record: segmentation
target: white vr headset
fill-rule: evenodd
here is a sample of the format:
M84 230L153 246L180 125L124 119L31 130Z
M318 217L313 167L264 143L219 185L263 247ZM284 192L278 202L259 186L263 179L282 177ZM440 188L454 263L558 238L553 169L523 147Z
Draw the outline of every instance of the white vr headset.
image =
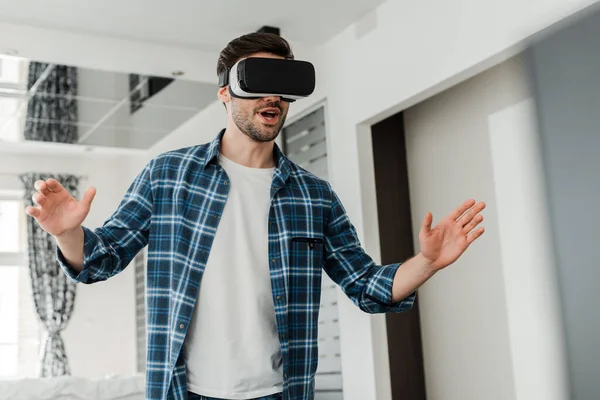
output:
M229 70L219 74L219 87L229 86L230 93L234 97L246 99L254 99L272 96L279 96L284 101L292 102L307 97L314 92L315 84L315 69L311 63L304 61L285 59L251 57L240 60Z

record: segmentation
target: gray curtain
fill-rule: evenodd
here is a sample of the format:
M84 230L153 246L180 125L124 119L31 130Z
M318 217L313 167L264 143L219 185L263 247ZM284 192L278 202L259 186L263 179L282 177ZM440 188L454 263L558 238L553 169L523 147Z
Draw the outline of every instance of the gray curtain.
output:
M30 89L39 81L35 94L29 99L24 134L26 140L67 143L75 143L78 139L78 128L76 124L78 118L77 111L77 101L73 96L77 95L77 68L73 67L35 62L29 62L28 89ZM51 68L51 72L45 79L41 79L44 72L47 68Z
M61 331L66 327L73 311L76 291L76 285L69 280L65 274L61 271L55 256L56 246L53 237L42 229L34 218L27 218L27 224L29 268L36 312L47 334L44 342L40 349L40 361L39 369L41 377L49 377L65 375L71 375L68 360L61 335ZM53 175L38 173L29 173L19 176L25 189L25 205L33 205L32 195L35 191L34 185L35 181L56 178L76 199L79 178L71 175Z

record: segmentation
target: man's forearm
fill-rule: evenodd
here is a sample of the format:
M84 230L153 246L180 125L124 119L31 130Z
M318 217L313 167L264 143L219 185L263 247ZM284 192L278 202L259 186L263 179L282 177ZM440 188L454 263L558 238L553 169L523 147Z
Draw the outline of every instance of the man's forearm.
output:
M84 233L81 226L78 228L55 237L57 244L66 260L73 270L80 272L83 270L84 254Z
M431 266L428 260L426 260L420 253L415 256L404 263L398 269L394 278L392 292L392 302L399 302L407 297L434 275L436 271Z

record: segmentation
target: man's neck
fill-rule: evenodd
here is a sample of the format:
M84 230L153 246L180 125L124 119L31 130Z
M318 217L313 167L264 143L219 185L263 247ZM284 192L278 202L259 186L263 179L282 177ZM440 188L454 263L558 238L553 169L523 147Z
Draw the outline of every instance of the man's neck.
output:
M271 168L275 166L274 155L273 157L274 141L268 142L256 142L252 140L238 129L228 126L221 140L220 149L221 154L227 158L239 164L252 168Z

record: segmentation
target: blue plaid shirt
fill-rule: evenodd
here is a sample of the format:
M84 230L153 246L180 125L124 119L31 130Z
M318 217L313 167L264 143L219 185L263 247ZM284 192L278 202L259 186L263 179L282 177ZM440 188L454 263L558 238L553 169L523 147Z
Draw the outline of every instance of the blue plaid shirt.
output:
M101 227L93 230L84 227L84 269L78 274L68 266L61 252L57 250L57 257L64 272L74 281L89 284L107 279L123 270L140 250L149 245L146 279L147 331L146 398L182 400L187 398L186 366L182 347L199 291L204 269L227 197L229 186L228 176L218 162L222 131L209 143L168 152L153 158L134 180L117 209ZM274 154L276 163L271 190L271 202L268 225L268 246L272 292L282 353L284 377L283 399L288 400L314 399L314 379L318 361L318 318L322 270L328 274L360 309L367 313L402 312L412 308L415 292L399 303L392 304L391 298L393 277L400 264L378 266L364 251L342 204L329 183L316 177L292 162L275 146Z

